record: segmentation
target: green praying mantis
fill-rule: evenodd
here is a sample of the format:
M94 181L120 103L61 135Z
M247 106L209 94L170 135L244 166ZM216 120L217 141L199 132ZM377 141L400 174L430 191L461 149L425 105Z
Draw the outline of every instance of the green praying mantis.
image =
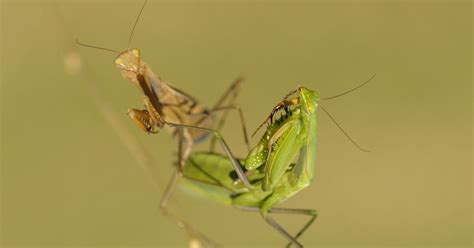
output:
M232 164L239 161L231 156L227 158L217 154L209 153L194 153L187 159L184 174L184 184L189 188L194 189L213 198L217 201L248 211L254 211L259 212L265 221L282 235L288 239L290 243L299 247L303 247L297 240L314 221L317 216L317 211L309 209L298 209L276 208L275 205L287 199L310 184L314 174L316 137L316 110L319 98L317 93L304 87L299 87L291 94L296 94L295 98L288 96L272 110L267 129L258 143L251 151L245 160L240 162L241 167L245 169L245 176L251 183L250 188L239 182L241 178L236 178ZM307 215L312 217L294 237L290 234L269 215L269 213L282 213ZM274 118L277 112L282 112L279 118Z
M266 120L257 128L256 132L267 122L267 129L259 141L251 150L245 159L241 160L233 156L220 134L214 133L221 140L226 156L210 152L193 152L187 159L182 176L173 178L164 197L162 204L170 197L174 184L179 183L186 189L194 191L215 201L247 211L259 212L265 221L281 235L289 241L288 246L304 247L297 239L310 227L317 217L317 211L310 209L280 208L274 206L289 198L303 189L309 186L314 176L316 151L317 110L319 106L330 118L353 144L363 151L368 151L357 145L335 120L319 103L320 99L328 100L344 95L365 85L375 76L351 90L335 96L326 98L320 98L317 92L301 86L287 94L282 101L275 106ZM310 218L294 237L288 231L268 215L272 213L308 215Z

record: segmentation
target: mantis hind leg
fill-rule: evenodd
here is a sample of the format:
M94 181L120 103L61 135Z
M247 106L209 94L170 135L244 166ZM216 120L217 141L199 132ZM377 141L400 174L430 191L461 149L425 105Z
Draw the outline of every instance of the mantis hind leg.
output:
M216 131L220 131L224 125L228 114L228 111L232 109L239 111L239 116L244 135L245 142L249 151L250 147L244 119L240 106L234 104L236 98L237 98L239 91L239 86L243 81L243 77L239 77L234 80L230 86L219 99L213 107L213 108L209 110L212 114L219 111L223 111L223 114L219 120L215 128ZM216 139L217 138L213 137L210 144L210 151L213 151L215 146ZM229 99L225 105L226 99ZM229 97L230 94L230 99Z
M166 125L177 128L179 136L178 151L178 157L180 165L179 164L166 188L160 202L160 208L162 212L165 216L169 216L173 218L177 222L179 226L183 228L193 237L198 237L200 241L205 241L206 245L212 247L217 246L216 244L202 234L198 232L189 225L183 220L168 211L168 203L173 193L179 178L184 177L181 170L184 167L183 152L186 152L186 146L184 149L182 145L186 144L184 136L187 130L198 130L209 133L214 135L221 144L229 159L232 163L233 167L237 174L247 188L251 187L248 179L244 173L240 164L236 158L233 155L230 149L223 138L222 138L221 134L213 130L199 127L165 122ZM193 180L192 178L185 178Z
M269 213L275 213L294 214L307 215L312 217L305 223L305 224L298 232L294 237L294 239L297 239L311 226L318 216L318 214L316 210L308 209L302 209L282 208L273 208L271 209L270 209ZM287 248L291 247L292 243L291 242L287 244Z
M184 229L190 238L190 242L197 240L202 246L197 247L219 247L219 245L207 237L202 233L198 231L185 221L176 215L172 213L168 210L168 203L171 196L173 192L177 182L181 175L178 168L173 174L169 182L161 199L160 204L160 209L162 214L173 219L177 223L178 227Z
M238 112L239 116L240 123L241 125L245 143L248 151L250 151L250 144L249 142L247 130L244 117L243 112L240 106L235 104L231 104L233 105L228 105L219 107L209 111L212 114L220 111L224 111L224 115L222 116L215 129L213 130L220 131L225 122L225 119L227 112L228 114L228 110L235 110ZM216 137L211 138L210 147L210 151L213 152L215 148L216 140L217 142Z
M238 86L243 82L243 77L238 77L233 81L229 87L221 96L214 105L212 109L218 108L222 106L228 97L232 94L232 95L229 101L231 105L232 103L238 95L239 90Z
M178 134L178 170L181 175L183 173L184 167L185 162L189 155L193 144L193 140L188 130L183 130L182 128L178 128L177 130Z
M289 240L289 242L286 247L288 248L294 245L297 247L304 247L297 240L313 223L316 219L318 215L316 210L308 209L279 208L272 208L268 210L268 213L296 214L303 215L307 215L311 217L305 224L298 232L294 237L272 218L267 215L262 215L265 221L276 230L283 236ZM255 212L259 212L262 210L257 207L249 207L237 206L240 210Z
M190 146L186 141L185 134L184 134L186 130L181 129L183 128L178 128L179 139L178 148L178 163L177 167L170 180L166 188L160 201L160 209L163 215L167 216L175 220L179 228L185 229L186 232L190 237L191 242L197 239L203 247L220 247L217 244L198 231L182 219L168 210L168 203L173 193L179 178L183 176L182 171L184 167L184 153L189 153ZM187 146L183 148L183 144L187 144Z
M298 240L294 237L279 224L272 218L269 216L262 216L265 221L276 230L283 236L287 239L289 240L290 244L294 244L295 246L299 248L303 248L303 245L297 241Z

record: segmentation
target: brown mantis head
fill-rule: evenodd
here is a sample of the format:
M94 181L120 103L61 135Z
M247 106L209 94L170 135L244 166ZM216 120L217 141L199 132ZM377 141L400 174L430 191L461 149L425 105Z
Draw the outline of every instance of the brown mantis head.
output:
M114 61L116 67L120 70L123 77L128 80L135 82L138 74L142 74L146 69L146 65L140 58L140 50L136 48L132 49L128 48L128 49L122 52L115 50L107 48L91 45L86 44L79 42L76 38L76 43L82 46L113 52L118 54ZM141 15L146 4L148 0L145 0L136 19L130 34L128 41L128 47L130 47L134 32Z
M140 56L140 49L129 49L119 53L119 54L114 61L115 66L120 70L122 75L125 79L133 81L136 80L137 74L141 74L144 70L146 65L141 61Z

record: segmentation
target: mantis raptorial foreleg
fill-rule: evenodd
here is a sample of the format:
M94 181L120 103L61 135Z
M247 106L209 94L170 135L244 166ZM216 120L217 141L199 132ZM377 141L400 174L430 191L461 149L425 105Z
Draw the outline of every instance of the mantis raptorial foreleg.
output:
M297 234L293 236L288 233L285 229L274 220L267 215L263 217L268 224L270 225L283 235L290 239L292 241L286 246L290 248L292 244L302 246L297 240L313 223L316 219L318 215L317 211L312 209L307 209L285 208L272 208L268 210L268 213L292 214L310 216L310 218L305 224L298 232ZM261 212L260 208L254 207L249 207L237 206L235 207L244 211L257 212Z

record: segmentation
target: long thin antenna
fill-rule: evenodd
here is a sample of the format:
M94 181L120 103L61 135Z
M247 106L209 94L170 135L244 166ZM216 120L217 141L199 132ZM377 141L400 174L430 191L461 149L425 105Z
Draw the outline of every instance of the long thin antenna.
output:
M362 151L367 152L371 152L368 150L363 148L356 143L348 134L338 123L329 113L323 106L319 105L321 108L335 124L340 130L355 146Z
M135 21L134 25L130 34L127 47L129 48L131 43L132 38L136 27L142 13L145 6L147 2L147 0L145 0L139 13Z
M82 46L91 48L103 50L113 52L119 54L120 52L115 50L101 47L90 45L89 45L82 43L76 38L76 43Z
M323 100L328 100L336 98L347 94L360 88L368 83L374 78L376 74L374 74L367 80L361 84L349 90L344 92L330 97L324 98L319 98Z

